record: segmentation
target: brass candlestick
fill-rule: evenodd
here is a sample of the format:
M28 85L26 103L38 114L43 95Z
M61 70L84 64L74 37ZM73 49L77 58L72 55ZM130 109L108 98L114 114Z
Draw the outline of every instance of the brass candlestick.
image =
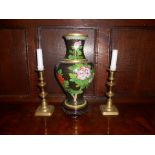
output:
M42 99L41 104L37 109L35 113L35 116L51 116L53 114L54 110L54 106L52 105L48 105L47 100L46 102L47 91L46 93L44 88L46 84L44 81L44 75L43 77L44 73L44 69L43 71L39 71L38 69L39 77L39 81L38 86L39 86L41 91L39 95L40 98Z
M108 115L106 116L111 115L119 115L119 112L115 105L113 105L112 97L114 96L113 90L112 89L114 85L115 85L114 80L115 71L107 70L109 71L109 75L107 83L106 83L108 87L108 91L107 93L106 91L107 101L106 105L101 105L100 108L103 116L104 115Z

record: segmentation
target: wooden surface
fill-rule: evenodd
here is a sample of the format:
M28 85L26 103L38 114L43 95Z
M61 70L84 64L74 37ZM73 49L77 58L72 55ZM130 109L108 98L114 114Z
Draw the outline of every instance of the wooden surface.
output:
M102 134L155 134L155 116L154 112L155 108L155 74L154 70L155 66L155 46L154 42L155 38L155 20L0 20L0 78L1 82L0 93L0 134ZM95 64L96 75L91 87L87 91L85 97L91 102L88 113L75 120L67 116L62 112L60 104L65 98L63 93L55 79L54 72L54 67L65 55L65 44L62 36L69 32L83 32L89 35L84 49L87 59ZM120 113L119 117L107 118L102 116L99 109L99 105L104 102L106 89L107 71L110 61L111 55L111 51L114 47L119 50L116 78L116 84L114 90L115 94L114 99ZM43 51L45 69L45 79L47 83L46 91L49 93L47 98L50 103L55 103L56 110L51 118L34 117L34 113L39 103L37 82L38 80L36 69L36 49L40 45Z
M99 107L101 103L98 102L94 103L89 103L89 111L85 114L77 119L76 120L70 117L66 116L62 110L59 103L55 104L55 110L52 117L34 117L34 113L39 103L33 104L24 104L18 103L10 104L1 104L0 113L0 134L10 135L28 135L26 134L35 135L42 135L46 134L51 135L92 135L108 135L106 134L115 135L136 135L155 134L155 114L154 112L155 108L155 104L121 104L117 104L118 110L119 108L120 115L116 117L103 117L100 112Z
M45 72L45 77L47 84L47 91L49 92L48 99L51 102L62 102L65 97L63 93L55 79L54 73L54 67L65 55L65 44L62 36L69 32L83 32L88 34L88 40L86 41L85 54L88 60L93 62L95 65L96 74L93 83L85 95L88 98L92 100L100 99L103 101L105 97L107 73L106 71L109 65L111 54L111 49L116 48L119 50L115 91L115 98L117 101L125 104L130 103L151 103L155 101L155 79L154 81L155 74L154 70L155 66L155 46L154 42L155 38L155 20L0 20L0 78L1 82L0 93L0 103L8 102L13 103L19 102L26 104L30 102L35 104L38 100L37 75L35 71L37 66L36 59L36 48L40 45L43 50L44 62L46 71Z

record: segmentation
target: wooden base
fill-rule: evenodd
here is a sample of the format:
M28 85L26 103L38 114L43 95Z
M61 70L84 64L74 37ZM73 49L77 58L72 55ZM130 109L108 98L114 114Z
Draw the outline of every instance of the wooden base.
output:
M88 106L86 103L86 106L82 108L77 110L78 109L71 109L65 106L67 105L63 104L62 103L62 108L64 112L68 115L69 115L74 118L76 118L81 115L87 112L88 110Z

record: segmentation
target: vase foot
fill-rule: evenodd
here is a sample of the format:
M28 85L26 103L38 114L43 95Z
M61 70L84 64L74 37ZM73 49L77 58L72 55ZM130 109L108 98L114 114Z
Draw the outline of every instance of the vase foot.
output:
M63 111L68 115L72 116L73 118L77 118L79 116L87 112L88 110L88 106L87 104L84 108L80 109L76 110L78 109L71 109L67 108L63 103L62 107Z

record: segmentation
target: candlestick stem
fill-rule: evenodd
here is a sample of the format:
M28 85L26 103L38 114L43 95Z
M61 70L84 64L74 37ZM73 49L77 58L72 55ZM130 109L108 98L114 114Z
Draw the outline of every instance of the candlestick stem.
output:
M101 104L100 109L102 113L102 115L119 115L119 112L115 105L113 105L113 101L112 98L114 95L113 91L113 87L115 84L114 79L115 71L109 70L109 74L108 78L107 83L106 83L108 87L108 91L106 92L107 100L106 105L102 105Z
M41 104L37 109L35 113L35 116L51 116L53 114L54 110L54 106L52 105L48 105L46 98L47 94L47 92L45 92L45 88L46 84L44 81L44 70L40 71L38 69L39 76L39 80L38 85L40 89L39 97L41 98Z

